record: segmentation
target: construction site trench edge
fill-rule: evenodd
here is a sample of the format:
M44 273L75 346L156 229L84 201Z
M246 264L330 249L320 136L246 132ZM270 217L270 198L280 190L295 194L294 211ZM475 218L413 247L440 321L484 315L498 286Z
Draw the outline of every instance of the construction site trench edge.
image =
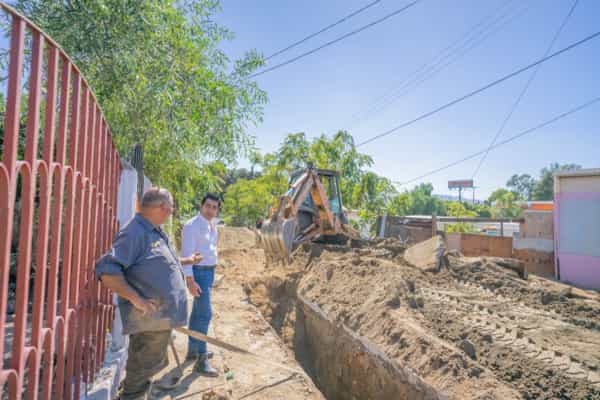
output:
M222 277L224 287L242 287L250 307L256 308L295 357L319 390L298 398L357 399L600 399L600 303L596 292L576 290L559 283L532 275L524 276L501 259L466 257L452 252L446 256L446 265L415 266L407 261L406 245L395 239L356 241L347 245L308 243L295 250L290 264L266 262L264 251L257 247L255 233L247 228L221 227L220 260L217 271ZM265 392L262 398L277 398Z

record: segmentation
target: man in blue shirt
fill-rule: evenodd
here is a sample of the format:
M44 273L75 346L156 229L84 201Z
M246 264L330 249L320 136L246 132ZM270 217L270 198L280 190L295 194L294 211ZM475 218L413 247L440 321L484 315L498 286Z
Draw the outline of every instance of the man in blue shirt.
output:
M181 257L188 257L198 254L202 257L201 261L184 267L184 271L188 288L194 297L193 306L189 322L189 329L207 334L212 315L211 298L211 290L214 280L214 271L217 264L217 249L218 233L214 221L219 211L220 205L220 199L216 195L208 194L202 199L199 213L185 224L182 231L182 240ZM212 353L207 351L206 342L197 340L189 337L187 360L196 360L195 371L201 375L213 377L218 376L218 372L208 363Z
M130 334L126 374L120 398L124 400L145 398L152 376L168 365L167 351L172 329L187 325L187 292L181 264L165 232L161 229L161 225L167 221L173 210L173 200L171 194L165 189L153 188L146 192L141 201L141 210L117 235L110 250L100 258L95 267L96 278L101 280L103 284L119 296L119 308L123 321L123 334Z

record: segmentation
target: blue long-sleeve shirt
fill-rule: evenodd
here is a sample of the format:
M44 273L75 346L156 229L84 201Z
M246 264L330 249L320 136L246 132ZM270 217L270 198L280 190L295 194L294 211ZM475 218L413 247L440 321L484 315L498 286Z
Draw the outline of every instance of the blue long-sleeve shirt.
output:
M158 305L158 311L150 315L144 315L128 301L119 296L119 307L123 321L123 334L130 334L145 331L164 330L186 325L187 321L187 296L186 287L181 266L176 253L173 249L166 234L138 213L128 224L124 226L115 239L111 249L99 259L95 267L95 275L98 280L103 275L122 275L130 286L136 290L143 298L154 300Z

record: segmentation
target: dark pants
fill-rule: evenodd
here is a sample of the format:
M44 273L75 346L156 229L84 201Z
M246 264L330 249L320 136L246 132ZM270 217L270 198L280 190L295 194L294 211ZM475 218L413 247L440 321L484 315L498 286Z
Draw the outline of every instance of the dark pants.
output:
M202 292L200 296L194 297L192 310L189 321L189 329L207 334L212 315L211 298L211 290L214 280L214 268L198 268L194 267L194 278ZM190 337L188 347L188 357L193 357L205 354L207 350L206 346L206 342L197 340Z
M157 331L142 332L130 335L129 339L128 358L126 366L126 375L123 385L123 390L120 398L124 400L143 398L150 385L151 377L168 365L168 358L167 354L168 346L171 335L171 330Z

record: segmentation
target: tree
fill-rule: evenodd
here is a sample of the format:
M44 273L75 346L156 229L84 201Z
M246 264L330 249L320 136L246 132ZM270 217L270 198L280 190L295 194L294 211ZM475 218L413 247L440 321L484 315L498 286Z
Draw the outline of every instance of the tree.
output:
M369 171L362 175L359 182L353 187L352 196L348 201L353 204L358 206L360 219L363 224L370 224L374 227L373 223L376 219L378 215L383 214L392 196L396 191L391 182L386 178L381 177L374 173Z
M506 186L516 193L518 193L521 198L528 201L532 199L532 194L537 181L528 174L523 174L519 175L515 174L507 181Z
M214 23L212 17L219 7L217 0L201 0L180 2L155 0L139 1L106 0L87 2L40 0L17 0L14 5L43 29L62 46L82 71L96 95L112 130L114 139L121 154L127 154L134 143L141 143L144 148L146 173L153 182L171 190L178 202L179 211L191 213L196 192L218 189L222 176L208 176L216 170L210 166L215 160L229 163L252 148L253 138L246 133L245 126L260 120L266 96L247 76L263 62L255 52L250 52L241 60L231 62L218 47L223 40L232 39L232 33Z
M389 203L387 210L390 215L404 216L405 215L430 215L434 214L439 215L446 215L446 207L443 201L432 195L433 191L433 185L429 183L423 183L416 186L412 191L406 191L392 198Z
M240 179L228 187L224 197L224 205L223 210L226 223L237 226L253 226L258 219L266 216L271 206L275 203L277 196L284 192L287 185L285 181L273 182L269 176L262 176L255 179Z
M517 203L518 199L518 195L514 192L506 191L494 202L492 209L492 216L495 218L515 218L519 217L521 213L521 209Z
M477 213L473 211L467 209L463 203L459 202L448 202L447 207L447 212L448 216L463 218L470 217L476 217ZM474 232L474 228L472 224L462 222L446 225L446 232L456 232L465 233Z
M540 178L535 185L533 191L533 200L553 200L554 196L554 174L561 171L568 171L581 169L582 167L576 164L569 164L561 165L557 163L553 163L548 167L544 167L540 173Z
M510 193L510 191L504 188L500 188L495 190L495 191L491 193L486 202L490 205L492 205L504 196L505 194Z
M340 190L344 206L351 209L359 210L359 214L363 223L372 223L378 214L382 213L396 191L389 180L381 177L366 169L374 163L371 157L357 151L353 137L347 131L339 131L332 136L322 135L310 140L301 132L287 135L276 151L262 155L255 152L250 160L252 165L261 165L260 176L254 177L257 182L251 183L249 179L243 180L231 173L227 184L232 184L225 194L225 203L230 223L246 223L256 217L262 207L254 208L250 203L262 204L262 199L257 198L266 190L270 193L269 204L273 204L287 189L288 182L293 171L305 168L310 161L315 168L335 170L340 172ZM262 211L261 217L266 217L266 211Z

